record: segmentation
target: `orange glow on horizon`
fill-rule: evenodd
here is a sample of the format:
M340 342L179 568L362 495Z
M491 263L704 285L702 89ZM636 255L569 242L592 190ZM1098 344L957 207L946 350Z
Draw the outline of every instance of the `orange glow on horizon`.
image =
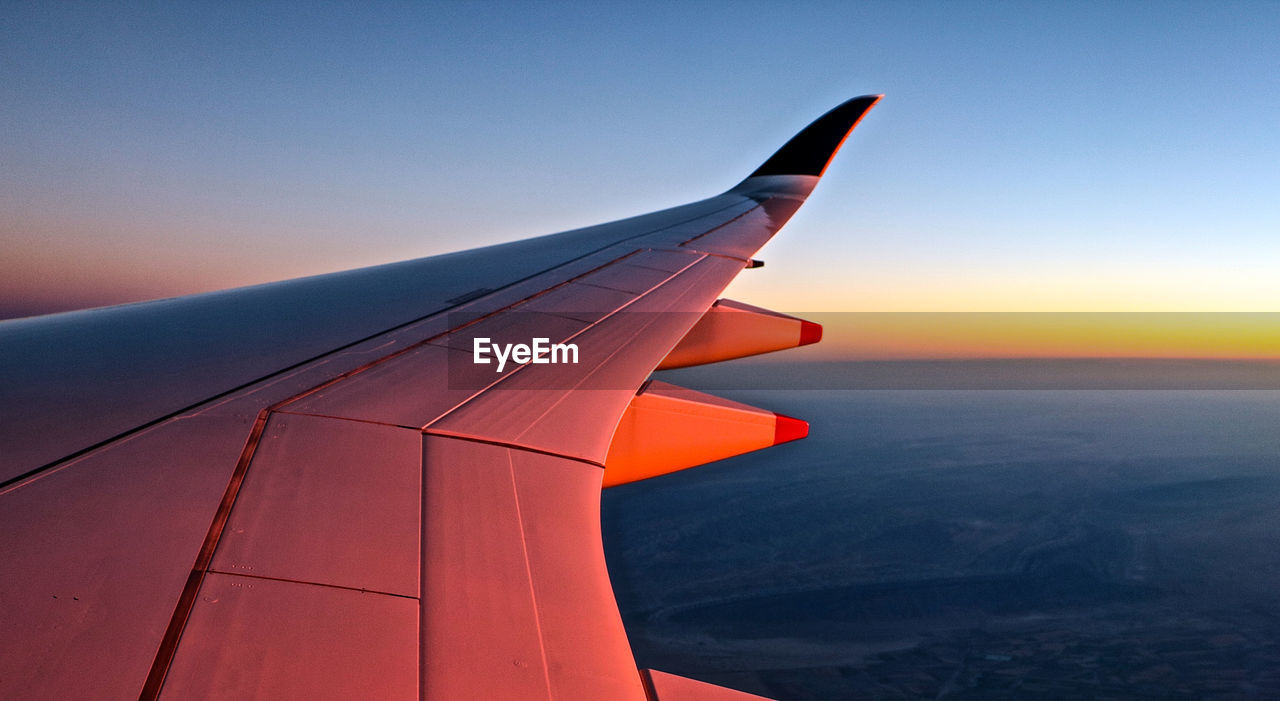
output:
M1139 358L1280 359L1280 314L1270 313L917 313L838 313L802 315L825 326L824 341L805 353L809 359L879 360L900 359L1019 358Z

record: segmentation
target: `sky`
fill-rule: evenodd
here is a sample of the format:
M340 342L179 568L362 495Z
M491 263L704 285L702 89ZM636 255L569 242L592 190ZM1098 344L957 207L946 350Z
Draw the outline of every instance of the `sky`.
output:
M0 36L0 316L15 316L212 290L448 252L608 221L714 195L736 183L809 121L850 96L884 92L792 223L759 254L768 266L742 274L725 296L793 312L932 311L1280 311L1280 131L1275 128L1280 96L1280 3L1127 2L589 3L2 3Z

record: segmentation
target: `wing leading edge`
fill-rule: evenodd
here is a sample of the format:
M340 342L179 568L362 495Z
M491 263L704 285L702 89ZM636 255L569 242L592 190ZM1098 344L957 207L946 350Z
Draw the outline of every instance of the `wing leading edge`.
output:
M802 203L849 132L880 96L851 99L814 121L735 188L707 200L606 225L471 252L233 291L0 324L0 380L12 399L0 414L0 557L6 573L0 584L0 690L13 697L278 697L694 698L704 686L636 669L605 571L599 528L599 488L799 437L803 422L676 388L646 386L646 377L675 350L685 366L816 341L813 324L715 298ZM534 332L578 347L578 364L515 364L499 373L469 361L475 337L524 341ZM661 430L665 415L715 422L730 439L694 460L669 440L654 454L644 432Z

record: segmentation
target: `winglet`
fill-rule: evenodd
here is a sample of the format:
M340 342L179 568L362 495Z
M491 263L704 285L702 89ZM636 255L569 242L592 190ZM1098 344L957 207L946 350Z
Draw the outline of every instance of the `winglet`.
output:
M786 143L755 171L749 177L776 175L800 175L821 176L834 155L863 116L881 99L884 95L868 95L854 98L845 102L818 118Z

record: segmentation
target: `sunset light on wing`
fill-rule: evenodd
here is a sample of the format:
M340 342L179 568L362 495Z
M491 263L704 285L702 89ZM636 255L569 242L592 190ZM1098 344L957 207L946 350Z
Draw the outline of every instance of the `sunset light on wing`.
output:
M776 699L1280 698L1280 56L1280 2L696 2L26 3L5 3L0 45L0 699L457 699L686 701Z

